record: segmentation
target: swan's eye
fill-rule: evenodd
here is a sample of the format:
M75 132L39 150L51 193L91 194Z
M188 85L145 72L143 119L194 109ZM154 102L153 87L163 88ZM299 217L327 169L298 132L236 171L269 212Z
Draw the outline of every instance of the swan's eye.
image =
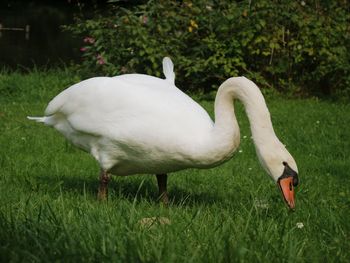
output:
M294 186L295 188L299 183L298 174L291 168L290 167L287 162L283 161L282 163L285 167L283 173L280 178L293 177L292 184L290 187Z
M298 174L296 173L294 177L293 175L293 186L297 187L296 186L299 184Z

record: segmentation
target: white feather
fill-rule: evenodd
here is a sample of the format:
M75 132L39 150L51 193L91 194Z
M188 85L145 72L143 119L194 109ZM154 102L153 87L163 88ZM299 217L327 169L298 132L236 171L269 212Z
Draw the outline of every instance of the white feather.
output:
M173 84L175 84L175 78L174 67L173 63L169 57L164 57L163 60L163 72L165 76L166 80L167 80Z
M37 117L27 116L27 119L36 121L37 122L45 122L45 118L47 117Z

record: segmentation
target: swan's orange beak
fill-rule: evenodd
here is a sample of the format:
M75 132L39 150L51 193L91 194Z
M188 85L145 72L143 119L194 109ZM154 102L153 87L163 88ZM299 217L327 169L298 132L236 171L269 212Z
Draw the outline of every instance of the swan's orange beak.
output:
M289 207L290 209L294 209L295 207L295 195L293 183L293 177L287 177L279 180L278 181L278 185L282 193L284 199L286 203Z

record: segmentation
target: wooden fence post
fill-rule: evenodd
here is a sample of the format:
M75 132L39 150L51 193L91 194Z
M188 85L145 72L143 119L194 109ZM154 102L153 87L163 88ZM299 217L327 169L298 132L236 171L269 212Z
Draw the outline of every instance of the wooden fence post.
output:
M20 28L12 27L14 28L7 27L9 28L4 27L0 22L0 39L2 36L2 31L6 30L9 31L24 31L25 33L25 39L28 40L29 40L30 34L30 25L26 25L24 28Z
M31 26L27 25L25 27L25 39L28 40L29 40L30 32L30 27Z

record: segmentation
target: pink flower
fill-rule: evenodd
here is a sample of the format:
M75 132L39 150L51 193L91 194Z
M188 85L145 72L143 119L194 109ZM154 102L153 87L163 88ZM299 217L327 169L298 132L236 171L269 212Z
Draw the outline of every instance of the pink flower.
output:
M144 24L147 24L148 22L148 17L145 15L144 14L141 18L141 22Z
M88 50L88 48L86 47L81 47L80 50L82 52L84 52Z
M85 37L83 41L86 43L93 44L95 41L95 39L91 37Z
M102 65L106 63L103 57L101 57L103 56L99 54L96 56L97 62L99 65Z

